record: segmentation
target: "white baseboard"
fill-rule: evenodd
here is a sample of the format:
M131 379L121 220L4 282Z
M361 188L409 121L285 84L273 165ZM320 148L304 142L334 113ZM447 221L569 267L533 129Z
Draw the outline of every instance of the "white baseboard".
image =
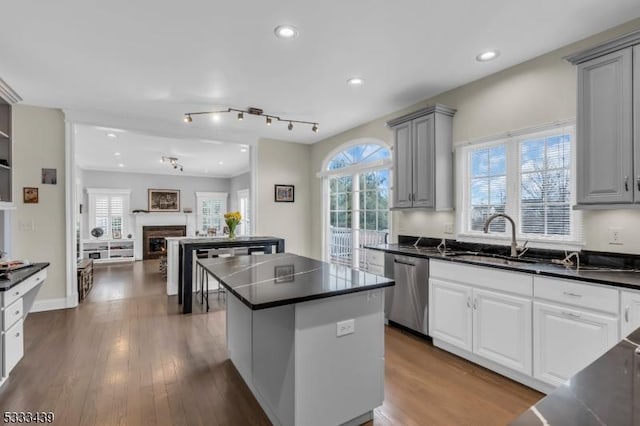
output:
M73 306L67 306L67 298L57 298L55 299L51 299L37 300L34 302L30 312L37 312L48 311L52 310L65 309Z

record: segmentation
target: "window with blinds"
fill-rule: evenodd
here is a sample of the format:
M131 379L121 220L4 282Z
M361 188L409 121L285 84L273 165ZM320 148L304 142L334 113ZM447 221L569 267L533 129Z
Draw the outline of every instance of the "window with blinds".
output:
M222 234L225 224L224 215L227 211L227 193L219 193L197 192L196 196L198 208L197 215L197 228L199 232L205 234L209 232L209 230L215 230L215 234Z
M111 239L115 236L122 236L128 231L127 224L128 210L130 190L121 190L99 189L91 188L87 190L89 197L89 213L90 229L97 227L102 228L104 232L103 238Z
M574 147L574 126L566 126L528 132L522 131L517 135L470 145L458 149L460 173L462 177L459 182L464 209L457 209L461 236L483 235L484 223L489 216L496 213L506 213L514 219L517 225L516 231L518 238L533 241L578 244L582 243L581 220L580 212L573 211L575 181L572 158ZM499 235L510 236L511 228L502 217L491 222L490 230L491 236Z

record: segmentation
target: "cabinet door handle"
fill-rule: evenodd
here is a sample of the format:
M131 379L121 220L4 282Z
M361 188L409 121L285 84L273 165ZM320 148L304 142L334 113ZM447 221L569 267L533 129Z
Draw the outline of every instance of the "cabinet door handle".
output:
M15 313L15 315L19 315L20 314L20 310L16 310Z
M637 186L639 192L640 190L640 175L638 175L637 180Z
M563 311L562 314L571 318L581 318L581 315L575 314L568 312Z
M20 336L20 332L17 332L15 335L15 337L19 337Z
M628 324L629 320L629 311L630 307L628 304L625 308L625 313L624 318L625 316L625 320Z
M582 295L574 293L568 292L563 292L564 295L574 297L582 297Z
M477 298L474 298L473 306L474 310L477 310Z
M629 191L628 180L628 176L625 176L625 183L624 181L625 191L629 192L627 191Z
M468 308L471 308L470 296L467 297L467 301L466 303Z

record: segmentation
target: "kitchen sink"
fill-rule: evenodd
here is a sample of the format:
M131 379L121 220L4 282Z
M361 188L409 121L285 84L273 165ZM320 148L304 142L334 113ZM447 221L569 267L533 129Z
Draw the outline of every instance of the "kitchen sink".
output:
M457 259L484 262L503 265L509 265L513 266L539 263L539 260L524 258L512 258L512 257L494 254L489 254L475 253L463 252L455 253L456 252L447 254L447 256L456 258Z

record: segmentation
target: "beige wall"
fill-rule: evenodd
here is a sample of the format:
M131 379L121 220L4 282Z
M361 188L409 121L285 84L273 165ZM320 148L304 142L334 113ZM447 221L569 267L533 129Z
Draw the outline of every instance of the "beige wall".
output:
M392 133L383 126L387 120L437 102L458 109L453 121L453 141L463 141L508 131L575 117L576 113L576 72L574 67L561 58L566 55L594 44L640 28L640 18L628 23L569 46L452 90L395 113L380 118L312 145L311 150L311 197L312 203L311 238L312 242L311 255L318 258L322 256L322 218L321 214L322 190L321 180L315 177L328 153L336 147L353 139L372 137L392 143ZM640 253L640 227L636 225L640 219L640 210L624 211L589 211L584 213L586 249L595 250ZM402 234L429 236L438 238L445 237L444 226L449 223L455 223L455 213L393 212L393 237ZM608 244L607 226L623 227L624 246L612 246Z
M18 259L28 259L32 261L50 262L47 279L37 297L37 301L66 298L65 181L65 126L63 114L61 110L18 105L13 108L13 126L14 144L13 159L14 182L13 187L16 210L10 211L11 219L12 244L11 257ZM39 204L23 204L22 199L22 189L26 186L39 188ZM57 185L41 184L41 168L57 168Z
M311 206L311 195L309 191L310 181L310 146L301 144L265 139L260 139L257 146L256 194L255 235L267 235L285 238L286 252L308 256L310 252ZM274 203L274 184L286 184L295 185L295 203Z

